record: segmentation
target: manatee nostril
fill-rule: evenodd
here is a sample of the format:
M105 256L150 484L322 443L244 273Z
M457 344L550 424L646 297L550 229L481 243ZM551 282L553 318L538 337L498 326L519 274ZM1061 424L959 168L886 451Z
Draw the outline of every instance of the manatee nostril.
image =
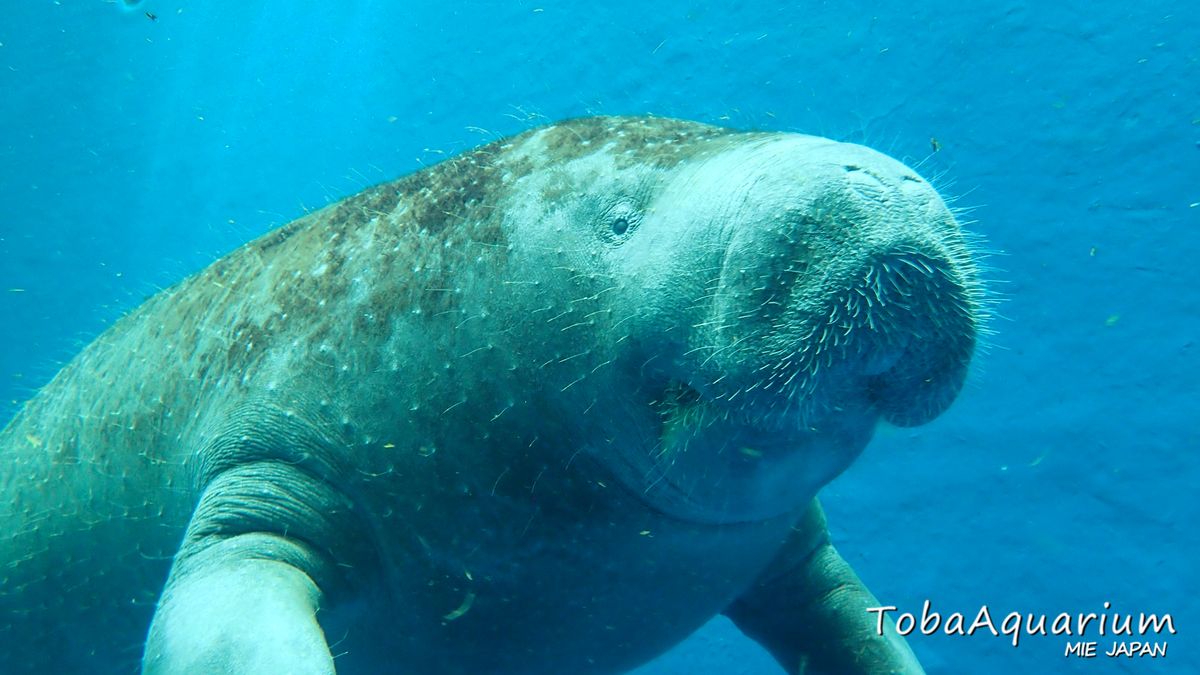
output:
M861 196L871 202L880 202L885 200L889 190L887 184L872 172L865 169L857 169L853 171L847 171L845 178L847 185Z

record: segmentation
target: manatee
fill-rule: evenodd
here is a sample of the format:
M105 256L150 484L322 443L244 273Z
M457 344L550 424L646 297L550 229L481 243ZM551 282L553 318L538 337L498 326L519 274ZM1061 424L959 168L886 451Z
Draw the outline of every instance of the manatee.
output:
M254 240L128 313L90 344L16 414L0 436L0 666L4 673L439 673L618 673L647 662L722 612L792 673L920 673L922 667L893 627L876 631L875 599L831 544L816 493L857 458L879 425L919 426L946 410L962 386L984 315L976 266L955 217L930 184L897 161L865 147L792 133L747 132L654 117L597 117L534 128L342 200Z

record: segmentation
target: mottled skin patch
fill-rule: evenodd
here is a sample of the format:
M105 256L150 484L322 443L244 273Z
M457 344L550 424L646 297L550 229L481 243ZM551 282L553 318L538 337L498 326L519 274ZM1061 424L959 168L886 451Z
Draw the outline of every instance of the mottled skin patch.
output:
M624 169L632 166L670 168L711 149L704 142L733 134L732 130L665 118L618 118L614 123L614 118L597 117L581 119L547 128L540 134L548 152L564 161L571 161L600 150L614 155L616 168ZM744 140L748 134L741 134Z
M961 385L979 314L974 272L953 218L931 189L899 164L860 148L787 134L741 133L684 121L649 118L587 118L530 130L345 199L252 242L131 312L98 338L20 411L0 439L0 670L7 672L126 672L136 668L154 607L176 557L145 663L154 673L259 667L278 672L323 672L324 637L297 624L298 646L257 654L289 620L258 626L235 604L286 587L287 581L191 588L224 563L262 563L315 593L342 672L619 672L661 651L722 610L789 664L808 643L838 643L863 614L857 605L760 625L761 616L792 613L767 602L800 560L834 560L812 495L860 451L880 413L915 424L941 411ZM920 668L896 641L863 637L854 665L843 652L813 658L840 672ZM839 573L807 570L803 587L787 586L801 608L822 591L811 579L861 589ZM187 624L194 597L204 599L203 622ZM927 391L904 394L918 380Z

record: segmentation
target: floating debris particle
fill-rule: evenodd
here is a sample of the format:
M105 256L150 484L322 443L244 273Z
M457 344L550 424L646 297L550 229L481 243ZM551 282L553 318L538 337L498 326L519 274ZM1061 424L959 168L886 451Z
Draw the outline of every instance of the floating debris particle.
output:
M475 598L475 593L468 591L459 607L456 609L443 616L443 619L447 621L453 621L465 615L470 609Z

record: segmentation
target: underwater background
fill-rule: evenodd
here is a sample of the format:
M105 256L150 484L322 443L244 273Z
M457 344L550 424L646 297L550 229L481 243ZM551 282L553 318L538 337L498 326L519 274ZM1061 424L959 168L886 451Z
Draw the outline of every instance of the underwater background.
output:
M991 636L910 635L908 640L930 673L1200 673L1200 137L1200 5L1189 2L631 2L173 2L7 0L0 16L0 426L81 347L141 300L245 242L316 207L533 124L587 114L656 114L742 128L798 131L864 143L914 165L960 207L983 243L999 316L958 403L934 423L915 429L883 429L859 462L822 492L836 545L882 602L918 614L925 599L940 613L1042 614L1103 612L1171 614L1178 633L1144 638L1170 644L1166 658L1065 658L1066 636ZM781 673L767 654L720 617L638 674ZM1114 639L1094 636L1101 653Z

